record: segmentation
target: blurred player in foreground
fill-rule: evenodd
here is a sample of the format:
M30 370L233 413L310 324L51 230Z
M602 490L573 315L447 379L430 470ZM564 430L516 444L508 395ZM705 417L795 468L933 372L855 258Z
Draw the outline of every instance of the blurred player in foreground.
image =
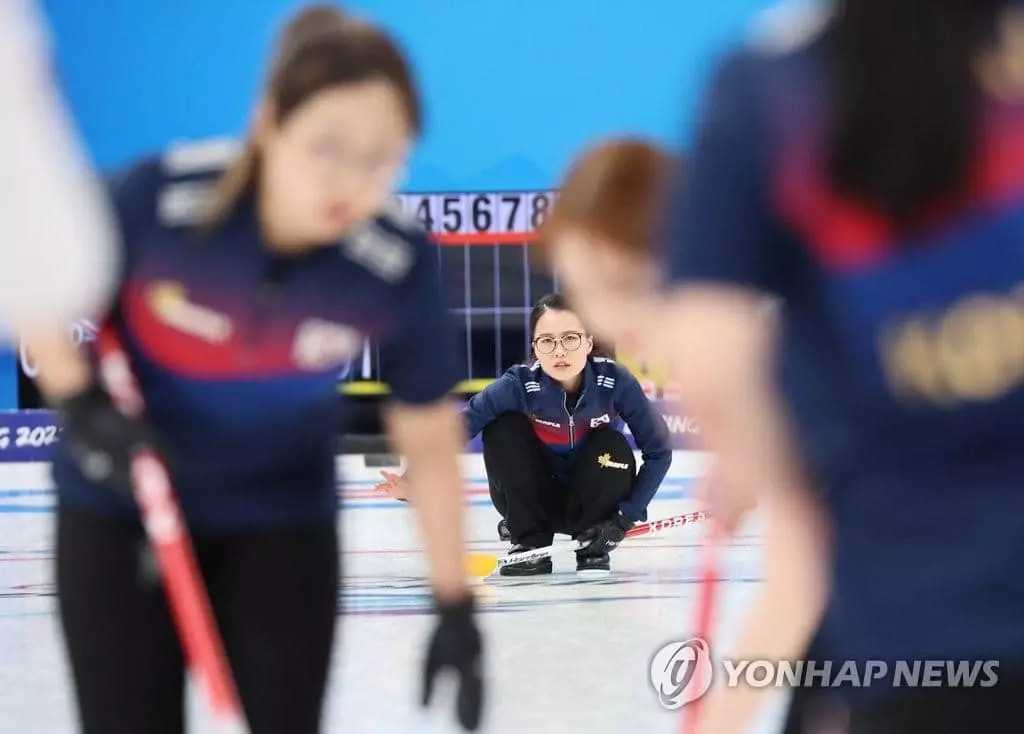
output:
M53 341L66 338L72 321L106 306L117 266L113 219L102 196L102 188L87 163L50 72L52 64L45 31L25 0L6 0L0 4L0 98L4 103L0 116L0 268L0 336L15 334L44 347Z
M559 203L544 229L541 244L574 306L587 315L596 332L605 339L626 343L646 360L663 365L674 381L675 375L667 364L670 342L659 320L661 304L658 294L662 281L662 206L672 182L678 185L685 175L680 162L667 151L640 139L621 138L603 141L580 152L561 185ZM737 481L727 474L729 467L715 464L701 482L697 497L706 505L712 505L734 525L755 503L754 491L723 491L723 483ZM790 701L789 721L798 722L820 709L816 695L799 695ZM763 300L758 311L768 329L777 310L770 299ZM703 345L694 342L676 356L681 361L703 349Z
M540 253L563 282L565 295L599 337L644 360L661 356L652 352L659 326L649 320L662 282L656 224L661 214L661 204L670 180L677 173L678 163L665 151L644 140L625 138L599 142L579 154L561 184L558 204L539 233Z
M570 304L577 309L599 339L605 340L647 363L663 366L673 383L677 380L669 362L669 339L659 311L661 303L659 294L663 281L663 205L672 182L683 178L682 162L666 150L637 137L605 140L587 148L576 157L560 187L559 202L540 234L541 252L558 275ZM709 488L725 480L721 467L715 466L702 483L700 496L709 503L718 497ZM704 347L693 342L679 359L686 359Z
M529 318L533 353L530 364L517 365L470 400L463 413L470 438L482 433L483 454L493 504L502 518L498 535L507 532L515 553L551 545L555 532L564 532L590 545L577 552L577 572L609 572L610 553L637 522L646 521L646 509L671 465L672 453L665 422L653 411L635 376L612 360L599 355L584 323L559 294L549 294L538 300ZM528 576L552 573L551 558L501 567L502 576ZM403 481L391 473L378 488L400 498L404 494ZM638 473L634 453L619 427L623 422L632 432L644 463Z
M829 659L855 662L862 683L870 660L888 666L883 679L829 690L847 700L852 733L1018 731L1024 718L1024 420L1024 74L1024 16L1020 2L843 0L827 11L793 16L724 62L714 82L680 201L670 209L680 220L670 241L672 292L662 322L686 405L696 416L709 449L737 480L720 486L723 494L763 493L767 512L765 584L731 658L799 659L824 614ZM740 732L767 690L716 688L705 711L702 733ZM923 686L896 685L895 667L939 660L942 674ZM765 329L756 312L766 293L783 299L777 329ZM975 670L973 686L948 674L946 665ZM998 685L987 686L982 663L998 660Z
M414 504L420 512L439 617L424 673L424 703L440 670L453 669L460 681L458 716L465 729L478 727L482 698L481 644L463 568L462 482L457 465L463 429L447 395L455 383L453 334L439 296L434 248L410 220L383 212L420 126L421 112L414 81L401 53L383 31L315 5L296 17L282 36L249 138L239 157L225 156L221 147L196 143L138 163L114 181L112 194L123 235L127 264L110 321L128 352L148 406L145 426L121 417L101 388L91 381L72 393L56 388L61 373L81 367L74 349L39 355L41 388L62 412L67 437L53 467L59 495L57 573L61 617L76 688L81 725L86 734L183 732L183 658L163 594L146 576L139 559L145 539L129 490L129 460L135 448L155 444L168 459L253 734L318 732L337 615L338 563L334 437L343 423L335 375L369 337L379 344L395 402L386 415L393 442L409 459Z

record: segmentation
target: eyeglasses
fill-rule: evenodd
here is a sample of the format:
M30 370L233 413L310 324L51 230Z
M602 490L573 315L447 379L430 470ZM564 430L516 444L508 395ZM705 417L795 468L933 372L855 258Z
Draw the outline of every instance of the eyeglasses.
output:
M313 144L310 151L320 167L324 175L334 175L343 170L350 174L355 174L377 181L389 181L397 179L401 175L405 159L389 156L360 154L331 140L319 139Z
M561 337L545 336L535 339L533 343L534 350L539 354L549 354L553 353L559 343L567 351L575 351L579 349L583 341L584 334L577 332L570 332Z

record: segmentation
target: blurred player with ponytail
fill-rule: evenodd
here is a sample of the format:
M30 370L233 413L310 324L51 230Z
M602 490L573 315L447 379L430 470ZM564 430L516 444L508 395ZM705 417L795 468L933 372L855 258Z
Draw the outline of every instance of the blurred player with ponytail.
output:
M669 241L671 293L663 318L685 403L701 425L703 439L735 481L717 487L740 507L751 490L763 495L767 517L765 584L730 658L798 659L823 620L822 652L833 661L886 663L889 678L829 690L849 706L851 733L1016 731L1024 717L1024 510L1024 421L1024 258L1024 100L1022 4L1013 0L842 0L827 7L782 17L720 67L710 92L685 185L669 212L679 220ZM953 666L999 660L997 685L965 685L946 675L919 688L893 683L895 666L932 660ZM714 689L700 731L717 734L741 732L766 691ZM766 329L757 312L766 294L783 300L776 329Z
M424 702L429 701L436 676L449 669L459 677L458 719L467 730L479 726L482 702L481 641L463 571L462 484L456 459L463 443L460 417L446 397L456 382L454 335L439 293L434 248L414 223L386 206L422 122L418 92L402 53L384 32L324 5L299 12L280 39L249 138L238 154L219 144L188 144L134 164L112 182L111 196L123 237L125 263L115 305L104 322L125 347L146 403L146 421L124 418L95 380L69 391L47 379L71 364L92 375L75 350L38 355L41 388L62 413L66 433L53 467L58 493L56 572L63 628L76 688L81 729L87 734L180 734L183 730L184 661L166 601L139 566L145 538L130 491L130 458L140 447L154 447L167 458L241 698L253 734L308 734L319 730L337 613L338 553L334 436L345 423L335 375L370 339L381 347L384 376L395 396L386 418L394 445L409 459L412 502L419 511L438 616L423 673Z

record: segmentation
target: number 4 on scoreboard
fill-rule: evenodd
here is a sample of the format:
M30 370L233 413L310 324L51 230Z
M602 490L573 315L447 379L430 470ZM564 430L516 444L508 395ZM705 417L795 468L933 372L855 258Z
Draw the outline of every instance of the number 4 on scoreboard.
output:
M434 220L431 213L430 200L430 196L425 196L421 198L420 203L416 209L416 217L423 229L427 232L434 232Z

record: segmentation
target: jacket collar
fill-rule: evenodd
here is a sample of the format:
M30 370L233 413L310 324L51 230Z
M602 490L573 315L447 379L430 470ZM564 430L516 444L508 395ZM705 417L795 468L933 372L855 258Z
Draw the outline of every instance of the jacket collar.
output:
M592 360L588 358L582 374L581 389L580 396L584 393L591 394L596 388L596 375L593 366ZM537 376L537 379L544 388L554 390L563 395L565 390L558 382L551 377L540 367L539 362L535 362L530 366Z

